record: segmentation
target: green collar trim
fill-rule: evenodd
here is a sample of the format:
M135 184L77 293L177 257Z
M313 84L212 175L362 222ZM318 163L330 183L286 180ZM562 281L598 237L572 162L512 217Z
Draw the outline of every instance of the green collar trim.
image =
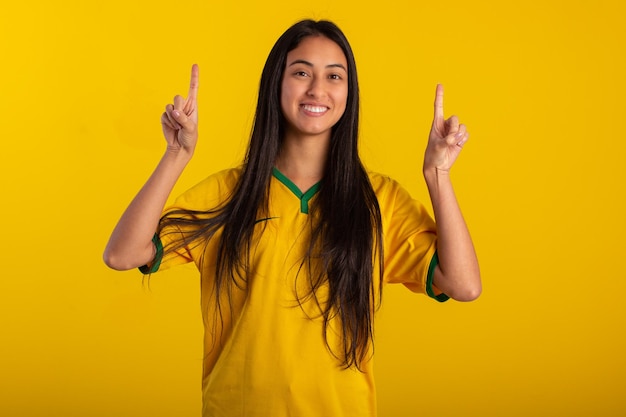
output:
M308 214L309 212L309 200L316 194L320 187L320 182L316 183L305 192L304 193L288 178L283 174L275 167L274 167L272 171L273 176L288 188L300 201L301 205L300 209L301 213Z

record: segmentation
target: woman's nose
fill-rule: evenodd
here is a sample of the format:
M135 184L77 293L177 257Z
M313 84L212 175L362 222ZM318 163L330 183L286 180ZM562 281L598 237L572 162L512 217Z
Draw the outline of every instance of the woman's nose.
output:
M306 94L312 97L319 97L323 95L323 86L321 80L315 77L314 76L311 80L309 87Z

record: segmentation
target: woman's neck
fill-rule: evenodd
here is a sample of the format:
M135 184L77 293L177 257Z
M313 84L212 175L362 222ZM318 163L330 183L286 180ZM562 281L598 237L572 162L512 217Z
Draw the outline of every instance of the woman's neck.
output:
M276 168L296 185L301 191L305 192L312 186L317 183L322 179L328 152L330 138L309 137L301 138L286 136L284 140L278 157L276 161Z

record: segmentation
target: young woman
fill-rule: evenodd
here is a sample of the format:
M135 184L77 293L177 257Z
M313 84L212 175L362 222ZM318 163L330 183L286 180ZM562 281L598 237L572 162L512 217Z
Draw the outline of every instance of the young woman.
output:
M354 55L344 34L331 22L306 20L293 25L279 38L270 53L262 74L255 119L248 151L242 166L212 175L177 199L174 205L164 210L167 198L194 151L198 135L198 67L193 65L188 98L176 96L160 118L168 147L156 170L126 210L113 232L104 254L106 264L118 270L140 267L145 274L186 262L195 262L201 274L201 302L205 331L205 352L203 376L203 416L371 416L376 414L372 361L373 315L380 301L384 283L402 283L412 290L439 299L473 300L481 293L478 263L469 234L453 192L449 172L469 135L455 116L444 120L442 87L437 85L434 118L422 168L437 222L392 179L365 170L357 153L359 93Z

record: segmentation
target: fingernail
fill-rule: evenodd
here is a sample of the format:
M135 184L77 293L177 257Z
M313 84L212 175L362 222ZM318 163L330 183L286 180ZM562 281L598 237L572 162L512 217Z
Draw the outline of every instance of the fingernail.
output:
M463 137L464 133L463 132L460 132L456 133L455 137L458 139L461 139Z
M179 111L175 111L173 112L174 116L178 117L180 116L180 112Z

